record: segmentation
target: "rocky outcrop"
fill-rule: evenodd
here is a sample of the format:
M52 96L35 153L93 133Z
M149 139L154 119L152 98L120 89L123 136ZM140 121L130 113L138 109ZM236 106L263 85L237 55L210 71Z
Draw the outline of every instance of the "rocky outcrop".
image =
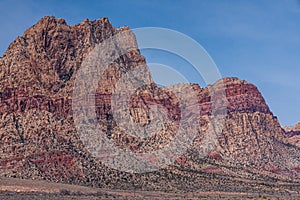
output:
M299 121L296 125L292 126L284 126L283 129L287 132L296 131L300 131L300 123Z
M286 136L288 137L289 143L296 146L300 148L300 122L299 122L294 126L286 126L282 128L286 131Z
M226 78L222 80L226 87L227 111L227 115L225 120L223 129L218 134L218 142L212 145L217 146L208 155L208 159L213 160L217 165L224 164L244 167L251 170L254 169L260 173L265 172L270 172L276 175L288 177L299 177L299 174L295 167L300 165L300 161L298 155L299 149L289 146L297 143L288 138L286 132L282 129L278 120L272 113L258 89L253 85L235 78ZM192 163L203 163L203 158L201 157L203 150L202 143L200 142L195 145L191 151L191 157ZM209 105L209 98L200 99L200 105L205 100L204 105ZM206 94L205 89L199 94Z
M240 80L237 78L225 78L219 81L220 83L224 84L225 94L226 92L227 106L227 113L234 112L259 112L267 114L271 114L271 113L264 99L261 94L256 87L252 84L250 84L245 81ZM208 87L201 91L200 103L201 111L201 115L210 114L211 110L211 96L209 87ZM216 88L215 95L219 92ZM223 86L222 89L223 91Z

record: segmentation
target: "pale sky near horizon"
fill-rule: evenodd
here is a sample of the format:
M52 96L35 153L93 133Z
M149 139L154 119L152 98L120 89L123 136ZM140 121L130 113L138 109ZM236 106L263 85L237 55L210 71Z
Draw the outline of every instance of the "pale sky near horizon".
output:
M17 36L23 35L25 30L36 23L39 19L46 15L52 15L56 17L66 19L68 24L78 24L86 18L93 20L106 16L116 28L126 25L132 28L147 27L162 27L172 29L186 34L203 46L215 62L223 77L238 77L256 85L262 93L271 110L278 118L282 125L292 125L300 120L300 80L298 76L300 72L300 0L254 0L250 1L244 0L237 1L227 0L152 0L127 0L94 1L48 0L44 1L34 0L23 1L19 0L0 0L0 15L1 19L0 39L1 43L0 50L0 57ZM184 72L188 64L162 52L142 51L148 62L156 62L175 67ZM191 82L201 82L200 78L196 76L191 72L185 71Z

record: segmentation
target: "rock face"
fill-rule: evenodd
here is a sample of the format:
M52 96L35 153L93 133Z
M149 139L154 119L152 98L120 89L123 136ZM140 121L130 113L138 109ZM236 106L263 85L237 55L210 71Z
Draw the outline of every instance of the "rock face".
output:
M286 126L282 128L288 133L289 132L295 132L300 131L300 123L299 121L296 125L292 126Z
M294 145L298 147L300 147L300 122L298 122L295 126L287 127L283 127L283 128L286 132L287 138L288 136L289 143Z
M227 114L224 127L219 134L218 141L215 149L209 154L208 158L213 158L215 163L228 165L241 166L251 170L255 169L262 173L273 173L279 176L299 177L298 171L296 166L299 166L298 148L291 146L291 144L295 145L287 136L285 132L281 127L276 117L272 114L258 89L253 85L235 78L226 78L221 80L225 86L227 105ZM195 145L191 152L191 159L193 163L202 163L203 159L197 155L203 150ZM205 93L205 88L201 93ZM208 98L203 98L208 102ZM221 169L217 167L217 171ZM203 99L199 101L204 102Z
M122 31L131 31L128 27L115 29L106 18L93 21L85 20L78 25L68 26L64 20L51 17L44 17L11 44L0 61L0 175L4 176L39 179L104 187L129 188L136 187L145 189L188 190L193 189L210 190L222 188L220 177L232 191L241 184L233 180L239 178L267 181L278 179L299 182L299 171L300 161L298 156L300 152L296 142L292 142L270 110L261 94L254 85L235 78L224 78L213 85L203 88L196 84L189 84L197 97L199 112L199 131L191 147L169 167L155 172L144 174L127 173L109 168L96 158L86 149L75 128L72 110L72 96L75 77L83 61L96 45ZM134 137L119 129L112 112L111 100L116 82L130 70L146 64L145 60L137 48L114 60L99 82L95 97L96 115L107 137L116 145L134 152L145 152L159 149L173 140L181 118L181 109L176 95L152 83L140 88L130 97L128 117L142 128L152 121L150 106L154 104L163 107L166 111L164 127L149 137L145 138ZM223 129L219 129L211 122L222 114L212 112L214 103L210 93L211 88L215 88L215 93L221 93L220 85L224 85L226 100L226 115ZM204 142L203 137L208 131L218 136L211 148L207 149L204 157L199 156ZM136 45L136 40L125 41ZM191 98L191 94L185 94L185 98ZM180 90L184 91L183 86L178 86ZM195 186L200 182L203 187ZM231 182L227 178L233 178Z
M72 91L76 72L86 56L96 44L127 28L114 29L107 18L93 21L85 20L80 24L72 26L67 25L63 19L57 19L53 17L43 17L38 23L27 30L23 36L17 38L9 47L1 59L0 75L1 89L0 87L1 97L0 105L2 118L0 124L1 151L1 175L17 177L23 177L84 184L105 185L113 185L121 181L117 178L120 173L108 169L99 162L94 160L84 148L73 124L72 111ZM121 67L128 68L146 62L136 49L116 60L110 73L117 74ZM104 177L108 178L112 174L114 180L108 182L100 181Z

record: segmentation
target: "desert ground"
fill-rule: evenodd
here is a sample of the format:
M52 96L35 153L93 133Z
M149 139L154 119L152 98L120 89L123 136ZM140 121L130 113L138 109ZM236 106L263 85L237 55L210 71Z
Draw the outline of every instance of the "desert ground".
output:
M242 193L220 192L216 191L212 192L194 192L172 193L157 191L144 191L138 190L134 191L118 190L111 190L87 187L75 185L64 184L38 180L30 180L11 178L0 178L0 199L5 199L9 200L18 199L225 199L271 199L300 199L300 195L292 194L287 194L285 193L281 195L278 194L274 195L258 193Z

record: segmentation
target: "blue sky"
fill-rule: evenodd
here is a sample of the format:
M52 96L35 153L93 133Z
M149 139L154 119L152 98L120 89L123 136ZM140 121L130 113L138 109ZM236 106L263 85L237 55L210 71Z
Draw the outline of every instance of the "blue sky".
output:
M179 31L193 38L205 48L217 65L223 77L238 77L256 85L262 93L274 114L278 117L282 125L291 125L300 120L300 80L298 76L300 72L300 1L294 0L253 0L249 1L243 0L197 0L193 1L161 0L95 1L47 0L49 1L31 0L24 1L6 0L0 0L0 39L1 43L0 54L2 55L12 41L45 15L53 15L60 18L65 18L69 24L80 23L84 18L95 19L107 16L115 27L127 25L132 28L147 27L164 27ZM142 52L148 62L156 62L172 66L177 66L179 70L184 68L187 63L163 52L146 51ZM201 83L201 79L190 72L190 81Z

